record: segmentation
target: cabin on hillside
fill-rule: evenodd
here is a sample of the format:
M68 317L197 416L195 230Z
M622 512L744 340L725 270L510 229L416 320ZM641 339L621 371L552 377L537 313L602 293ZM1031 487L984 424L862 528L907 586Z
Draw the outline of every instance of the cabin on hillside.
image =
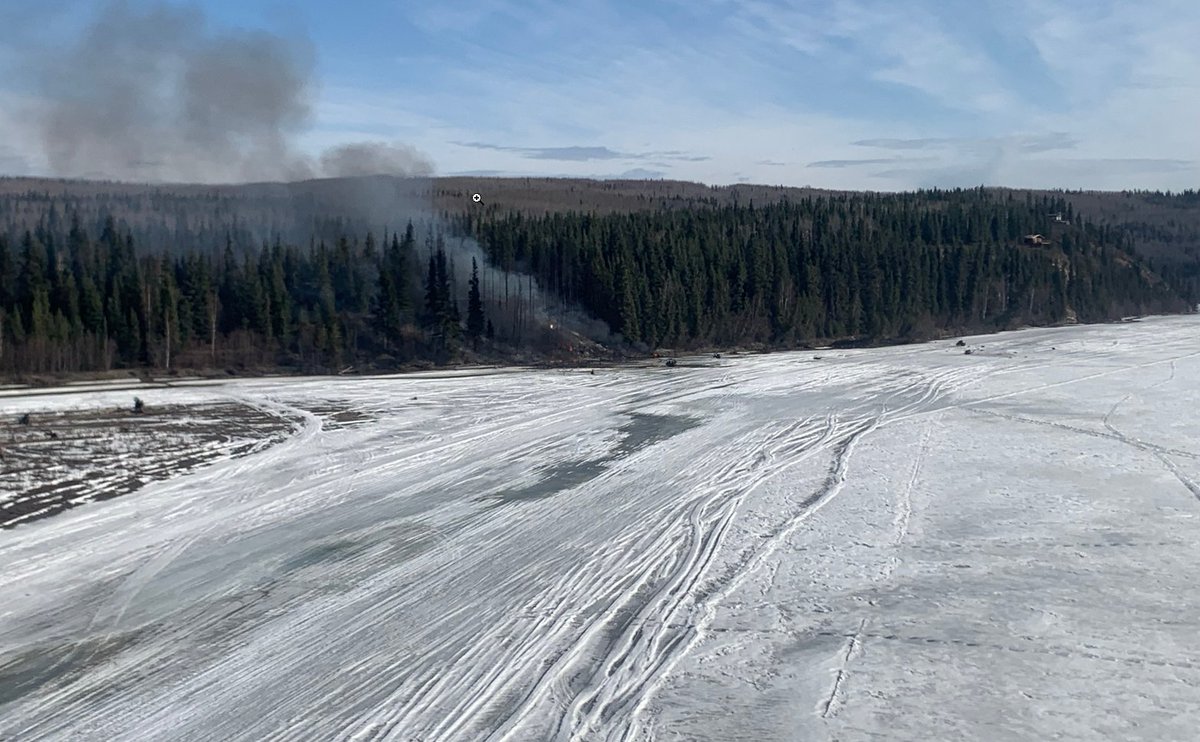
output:
M1030 235L1026 235L1023 239L1024 244L1028 246L1047 246L1051 244L1051 240L1040 234L1032 234Z

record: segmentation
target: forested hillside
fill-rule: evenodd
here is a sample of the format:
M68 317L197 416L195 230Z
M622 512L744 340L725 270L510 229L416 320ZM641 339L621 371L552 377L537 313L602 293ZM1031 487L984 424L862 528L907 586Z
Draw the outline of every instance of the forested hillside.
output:
M735 199L602 213L574 211L531 214L489 206L380 231L352 218L310 220L324 210L308 208L309 238L250 239L261 225L220 235L221 221L185 218L187 201L182 195L158 212L141 196L130 196L144 219L114 218L100 199L82 211L48 193L35 220L29 194L8 201L7 235L0 236L0 373L11 375L101 371L115 368L344 371L385 370L416 362L566 358L599 353L597 339L613 353L743 346L789 347L842 340L885 342L932 337L942 333L1075 321L1100 321L1140 313L1185 311L1196 300L1194 278L1176 266L1157 273L1137 256L1134 232L1081 219L1064 196L978 190L892 194L812 194L758 204ZM371 216L405 222L405 211L392 193L371 203ZM231 219L244 220L235 199L208 194L226 209ZM1025 244L1032 233L1044 234L1049 244ZM250 204L264 214L272 209L267 200Z
M1185 286L1171 286L1129 255L1130 236L1114 229L1049 219L1070 209L1062 198L1002 195L977 190L893 195L854 194L754 205L607 215L560 214L530 218L517 215L465 220L498 266L532 270L541 284L582 305L632 341L679 346L760 343L785 346L815 340L927 338L940 330L989 329L1075 320L1093 322L1146 312L1186 310ZM1049 235L1049 245L1025 246L1024 236L1043 230Z
M0 177L0 232L17 242L25 231L47 225L63 230L68 215L76 214L87 228L96 233L109 215L131 232L140 246L157 250L207 249L230 238L236 250L258 248L264 240L306 244L313 235L331 242L343 234L402 229L407 220L436 214L445 219L463 215L503 216L512 213L537 217L558 213L607 214L796 202L809 198L849 197L856 194L816 189L746 184L715 186L680 181L473 177L407 178L368 176L291 182L230 185L149 184ZM1190 292L1200 296L1200 195L1195 190L1178 193L1151 192L1043 191L985 188L994 199L1050 199L1069 221L1077 216L1099 227L1130 235L1123 247L1152 262L1155 268L1190 283ZM1058 224L1042 213L1034 225L1040 230ZM472 202L474 192L483 195L482 205Z

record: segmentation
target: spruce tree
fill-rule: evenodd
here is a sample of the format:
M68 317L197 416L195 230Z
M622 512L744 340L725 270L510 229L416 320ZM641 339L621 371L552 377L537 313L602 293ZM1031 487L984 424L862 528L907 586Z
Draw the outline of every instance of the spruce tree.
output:
M472 257L472 272L469 284L467 318L467 332L476 343L486 327L479 280L477 261Z

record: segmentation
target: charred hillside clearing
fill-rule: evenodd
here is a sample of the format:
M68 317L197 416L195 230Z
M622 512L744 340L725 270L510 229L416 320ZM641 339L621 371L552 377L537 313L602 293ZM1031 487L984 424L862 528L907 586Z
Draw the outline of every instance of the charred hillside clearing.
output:
M1187 311L1197 300L1199 216L1193 195L1039 193L984 189L889 194L841 193L759 186L712 187L663 181L597 181L453 178L421 180L376 177L238 186L157 186L17 179L0 180L0 372L10 376L101 371L117 368L344 371L389 370L413 364L491 360L571 359L655 348L786 347L840 340L888 342L1036 324L1103 321L1142 313ZM470 202L473 191L488 194L482 207Z

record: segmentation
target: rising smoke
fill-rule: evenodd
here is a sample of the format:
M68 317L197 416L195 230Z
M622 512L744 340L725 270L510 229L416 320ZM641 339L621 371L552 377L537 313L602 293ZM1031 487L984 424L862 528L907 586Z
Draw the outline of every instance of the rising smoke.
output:
M360 142L334 147L326 151L319 157L320 171L328 177L350 177L389 174L402 174L412 177L427 177L433 174L433 163L422 153L408 145L373 142Z
M237 182L368 175L429 176L433 168L429 159L411 147L376 141L338 146L313 159L297 148L295 139L312 125L314 51L310 41L263 32L214 29L200 9L157 2L146 5L114 0L105 4L73 44L30 55L36 66L33 79L38 88L38 108L27 120L36 127L49 170L56 176L163 182Z
M446 241L445 248L453 270L455 296L461 307L466 307L468 284L473 259L478 267L480 283L487 315L495 320L500 332L515 336L524 336L540 328L572 333L597 343L610 343L619 340L604 321L589 315L578 307L559 298L544 289L527 274L506 272L491 265L479 244L471 238L461 237Z
M315 60L311 41L263 32L213 28L199 8L153 0L149 3L108 0L74 43L30 55L40 102L27 118L41 144L51 174L62 177L167 183L232 183L286 181L267 192L288 205L271 226L250 230L252 246L277 237L301 244L314 234L323 238L322 225L334 215L338 231L348 224L377 233L399 230L409 221L445 226L433 214L429 181L435 167L428 157L409 145L384 142L358 142L333 146L314 158L300 151L296 139L312 127ZM594 340L609 340L608 326L548 296L527 275L509 274L489 266L477 244L465 238L450 240L445 247L453 265L456 295L464 306L472 258L479 264L491 314L517 332L517 326L568 329ZM305 184L294 182L314 178L340 179Z

